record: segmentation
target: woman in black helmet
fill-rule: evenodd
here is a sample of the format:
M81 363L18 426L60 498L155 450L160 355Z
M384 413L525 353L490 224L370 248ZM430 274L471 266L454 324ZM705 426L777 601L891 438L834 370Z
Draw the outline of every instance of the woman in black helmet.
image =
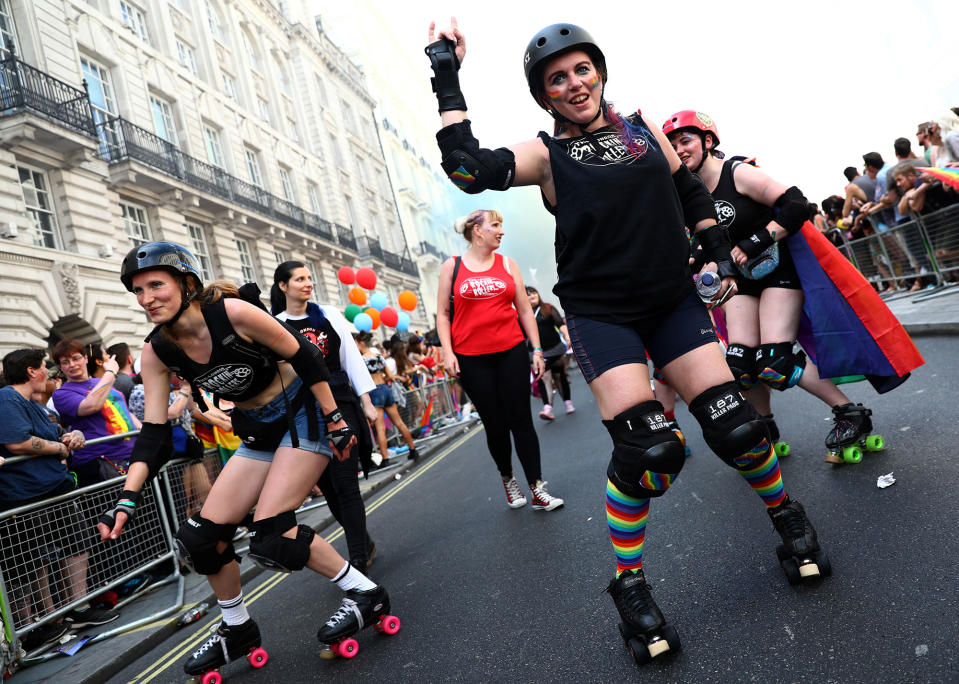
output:
M387 593L354 568L308 526L296 524L295 512L332 458L346 459L357 441L342 417L330 391L327 368L317 347L249 301L244 301L233 284L220 280L203 288L197 259L188 249L173 243L155 241L130 250L121 264L121 280L156 326L144 345L140 363L145 395L145 420L132 455L124 490L117 505L100 516L101 539L116 539L134 516L142 488L170 456L167 399L170 377L174 374L236 404L232 417L234 430L245 441L220 472L201 510L179 527L176 540L180 557L198 573L206 575L218 599L223 619L215 632L185 663L186 674L201 675L233 659L248 657L257 667L265 662L258 629L243 604L239 567L232 543L236 527L255 505L254 521L250 526L250 558L266 568L287 572L307 567L330 578L345 591L344 606L317 633L321 642L332 643L359 630L353 607L360 608L366 625L390 610Z
M524 54L524 70L533 99L554 118L554 136L542 132L533 140L494 150L483 148L472 134L457 74L465 56L465 39L454 22L437 37L431 25L428 48L443 127L437 134L444 170L462 191L505 190L514 185L537 185L556 222L557 295L566 314L571 343L614 445L607 473L607 517L618 569L608 588L623 621L623 635L639 661L679 647L679 640L652 599L641 566L649 499L664 494L683 466L684 450L649 388L646 352L687 403L702 427L706 443L761 496L784 543L782 562L791 582L802 576L828 573L828 563L800 504L787 498L766 425L739 392L718 345L706 308L696 295L688 262L689 248L684 225L696 233L712 267L723 276L717 301L736 286L728 238L717 222L712 197L676 156L664 134L639 113L621 116L603 98L607 75L604 55L586 30L570 24L554 24L535 34ZM450 278L447 263L440 277Z

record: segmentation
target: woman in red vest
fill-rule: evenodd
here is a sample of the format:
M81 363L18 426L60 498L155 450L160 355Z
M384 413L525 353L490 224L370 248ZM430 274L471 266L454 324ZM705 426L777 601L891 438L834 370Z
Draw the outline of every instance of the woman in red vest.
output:
M437 314L437 330L443 349L444 365L448 372L459 377L483 422L490 452L502 478L510 508L520 508L528 502L512 474L510 434L531 490L533 510L553 510L563 505L563 500L549 494L542 479L539 442L533 425L529 394L529 361L523 329L533 346L533 371L538 379L545 370L537 326L519 269L514 260L495 253L503 239L502 215L494 210L478 210L457 221L454 227L471 245L463 257L449 258L441 268Z

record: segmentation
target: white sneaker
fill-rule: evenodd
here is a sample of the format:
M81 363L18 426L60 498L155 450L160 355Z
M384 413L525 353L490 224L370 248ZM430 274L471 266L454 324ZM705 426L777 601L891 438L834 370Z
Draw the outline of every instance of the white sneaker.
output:
M545 404L542 410L538 414L541 419L550 421L554 420L554 415L553 415L551 406L549 404Z
M564 505L564 500L560 498L550 495L546 490L547 481L537 481L536 485L531 485L531 489L533 496L532 504L533 510L542 510L551 511Z
M564 403L566 414L570 414L575 413L576 410L571 400L565 400Z
M522 493L517 481L514 476L508 480L503 480L503 484L507 496L507 500L509 507L515 509L527 505L527 500Z

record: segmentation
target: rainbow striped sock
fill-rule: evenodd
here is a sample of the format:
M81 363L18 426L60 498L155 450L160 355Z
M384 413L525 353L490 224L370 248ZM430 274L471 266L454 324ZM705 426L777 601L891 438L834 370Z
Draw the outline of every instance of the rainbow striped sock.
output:
M606 512L610 536L617 560L617 578L624 570L638 570L642 568L642 557L649 506L649 498L640 499L629 496L618 490L612 482L608 480L606 492Z
M763 449L769 454L757 467L746 470L738 470L752 488L759 494L768 508L779 506L786 498L778 458L765 438L755 451ZM750 455L744 455L744 459Z

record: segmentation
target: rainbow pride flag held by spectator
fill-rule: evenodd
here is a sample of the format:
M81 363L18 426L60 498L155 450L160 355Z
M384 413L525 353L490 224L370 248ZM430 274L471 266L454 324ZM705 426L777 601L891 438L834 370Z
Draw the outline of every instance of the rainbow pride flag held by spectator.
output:
M434 396L431 396L428 402L422 418L419 424L416 436L419 437L424 437L429 433L432 427L432 416L434 400Z
M940 168L932 167L930 168L922 168L916 169L922 173L932 176L946 184L953 189L959 191L959 169L953 168Z
M799 342L818 366L820 376L825 378L864 375L879 393L890 391L906 380L910 372L925 362L920 353L898 320L859 271L807 220L800 232L788 238L788 245L801 281L805 297L799 332Z
M193 425L195 433L203 445L204 449L217 449L222 462L225 462L239 447L243 441L231 431L227 432L216 426L198 421L195 421Z

